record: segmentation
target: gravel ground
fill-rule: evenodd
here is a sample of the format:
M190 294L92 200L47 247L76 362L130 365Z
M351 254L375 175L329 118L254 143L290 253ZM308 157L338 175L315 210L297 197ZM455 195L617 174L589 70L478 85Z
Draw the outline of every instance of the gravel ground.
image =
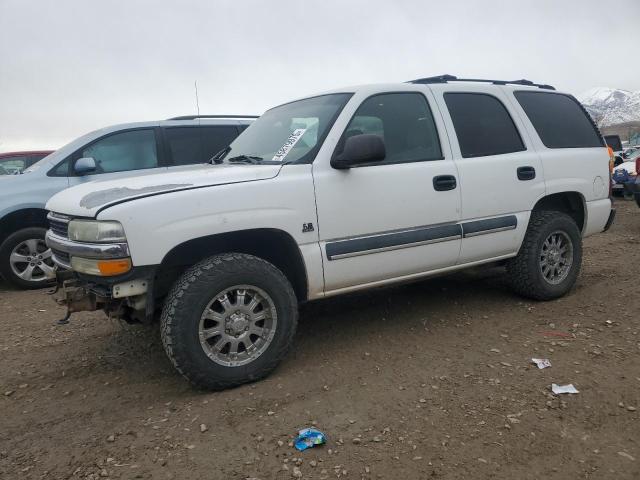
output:
M586 240L583 270L575 289L566 298L546 303L529 302L513 295L503 283L500 269L476 270L442 278L304 305L294 350L274 374L262 382L219 393L205 393L194 390L175 373L162 351L157 327L125 326L98 313L74 315L68 327L53 325L65 313L42 291L13 291L0 282L0 478L95 479L99 478L210 479L287 479L292 478L405 479L636 479L640 477L640 304L638 277L640 262L640 211L632 201L617 201L618 220L610 232ZM314 425L326 433L328 444L299 453L290 444L299 428ZM551 383L573 383L581 393L556 397L549 392ZM541 370L530 364L530 357L549 358L554 366Z

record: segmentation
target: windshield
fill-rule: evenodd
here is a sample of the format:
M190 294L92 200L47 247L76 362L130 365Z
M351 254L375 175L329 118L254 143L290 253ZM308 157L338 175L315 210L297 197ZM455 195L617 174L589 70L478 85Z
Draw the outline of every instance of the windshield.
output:
M229 162L278 164L297 163L304 163L312 161L330 128L340 112L352 94L348 93L324 95L292 102L269 110L245 130L225 151L224 161Z

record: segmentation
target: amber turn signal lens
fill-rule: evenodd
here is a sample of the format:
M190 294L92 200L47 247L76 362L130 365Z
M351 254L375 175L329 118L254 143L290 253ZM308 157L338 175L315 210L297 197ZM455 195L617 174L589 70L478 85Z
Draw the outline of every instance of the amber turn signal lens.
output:
M96 259L89 259L78 257L71 257L71 266L74 271L85 274L99 276L113 276L126 273L130 270L132 266L130 258L104 260Z
M102 276L113 276L123 274L127 272L131 269L131 263L130 259L126 258L127 259L107 260L100 260L96 263L100 272Z

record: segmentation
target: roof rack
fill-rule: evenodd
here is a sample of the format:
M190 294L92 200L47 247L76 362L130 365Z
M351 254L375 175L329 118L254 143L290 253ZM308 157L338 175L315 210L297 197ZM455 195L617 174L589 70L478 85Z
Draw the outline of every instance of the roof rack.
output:
M181 116L173 117L166 120L192 120L200 118L218 118L235 119L256 118L260 118L256 115L187 115L185 116Z
M555 90L555 87L545 84L537 84L525 79L508 81L504 80L478 79L469 79L461 78L451 75L446 74L444 75L429 77L418 79L407 82L407 83L424 84L447 83L452 81L467 82L474 82L491 83L497 85L505 85L509 84L531 86L549 90Z

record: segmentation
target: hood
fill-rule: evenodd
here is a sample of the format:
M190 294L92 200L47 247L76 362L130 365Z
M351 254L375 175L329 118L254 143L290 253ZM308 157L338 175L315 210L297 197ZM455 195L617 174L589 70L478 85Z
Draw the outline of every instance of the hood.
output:
M47 202L46 209L52 211L72 216L95 217L99 211L111 205L149 196L196 188L269 179L278 175L281 165L254 165L246 164L232 165L226 164L214 165L202 164L175 168L173 167L160 172L156 170L152 173L115 179L90 181L67 189L55 195Z

